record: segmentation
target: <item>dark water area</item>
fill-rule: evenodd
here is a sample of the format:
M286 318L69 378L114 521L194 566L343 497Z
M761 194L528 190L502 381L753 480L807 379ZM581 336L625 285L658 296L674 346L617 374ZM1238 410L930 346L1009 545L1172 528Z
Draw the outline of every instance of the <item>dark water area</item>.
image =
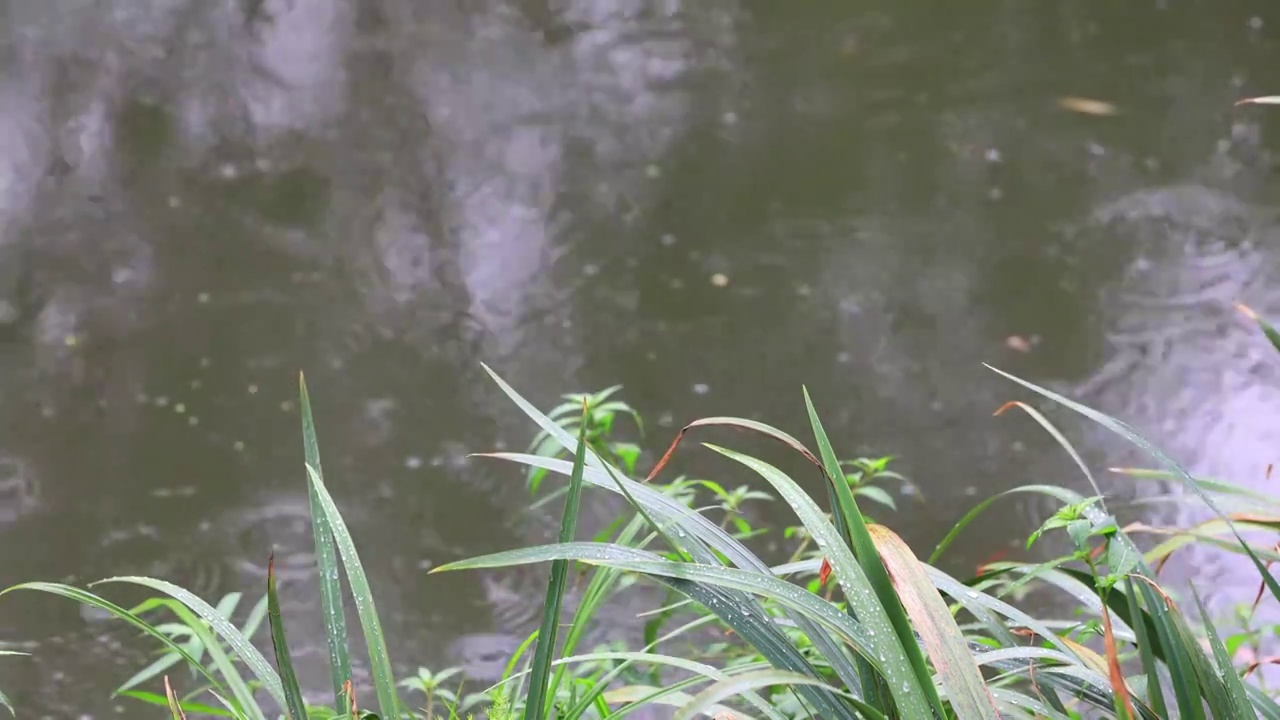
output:
M1261 0L1101 3L803 3L653 0L340 1L12 0L0 8L0 584L154 573L206 591L260 593L269 549L297 590L289 629L303 657L303 682L323 687L323 628L314 607L295 382L305 370L316 410L327 479L361 549L397 663L407 668L465 663L537 624L525 606L544 570L426 576L429 567L554 536L554 513L530 516L519 469L466 458L468 451L524 447L534 432L479 368L484 361L542 407L562 393L619 384L648 421L650 463L684 422L706 414L757 417L804 437L803 383L844 455L893 455L919 491L884 518L923 555L978 498L1030 481L1088 487L1068 459L1028 417L990 415L1006 400L1029 396L981 365L986 361L1127 419L1194 470L1260 486L1280 444L1280 362L1232 307L1237 301L1280 317L1280 196L1272 168L1280 111L1232 106L1242 96L1280 93L1280 10ZM32 718L123 713L106 695L147 660L70 602L17 594L0 599L0 641L35 644L38 659L5 658L0 683ZM1030 532L1053 506L1011 499L965 535L943 566L961 573ZM1103 432L1052 412L1119 501L1146 492L1103 469L1145 462ZM1180 570L1225 604L1251 583L1248 568L1216 561ZM672 468L739 484L755 480L691 446ZM745 436L714 437L802 472L804 467ZM615 505L589 503L587 523L604 523ZM1199 510L1159 510L1162 521L1192 518Z

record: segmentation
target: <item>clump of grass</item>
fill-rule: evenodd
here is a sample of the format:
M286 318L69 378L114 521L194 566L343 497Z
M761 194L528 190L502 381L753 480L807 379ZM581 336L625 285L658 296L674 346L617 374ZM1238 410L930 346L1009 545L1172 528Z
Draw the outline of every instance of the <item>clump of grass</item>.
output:
M371 590L347 528L325 486L305 383L300 385L305 463L331 668L333 703L315 708L305 705L292 665L272 563L264 596L240 628L229 622L241 596L224 597L216 606L162 579L111 577L90 587L135 584L159 596L128 610L87 589L56 583L28 582L0 592L37 591L63 596L107 611L160 643L163 655L123 684L120 693L167 709L171 717L215 715L247 719L430 717L438 704L452 719L484 699L492 718L615 718L650 704L675 705L677 718L755 713L771 718L992 718L1006 717L1217 718L1280 717L1280 706L1259 686L1241 677L1256 666L1235 667L1232 650L1244 640L1220 636L1192 587L1192 602L1181 605L1157 581L1158 564L1188 542L1209 543L1251 558L1260 572L1258 596L1280 592L1266 568L1280 553L1244 542L1238 527L1280 529L1280 501L1222 482L1194 478L1124 423L1010 375L1006 377L1103 425L1151 452L1166 468L1126 475L1178 481L1216 514L1211 522L1183 530L1118 525L1100 488L1089 498L1053 485L1027 485L985 500L961 519L925 562L889 528L866 517L858 500L892 508L894 500L871 482L894 477L883 461L840 462L808 391L803 393L816 452L783 430L743 418L706 418L686 425L645 480L635 480L637 453L612 438L613 418L630 408L607 394L573 397L579 413L543 414L494 374L495 381L541 431L532 453L494 453L533 472L568 477L559 542L451 563L432 572L551 562L540 630L513 656L501 686L464 699L442 684L454 673L421 671L398 687L426 695L420 713L400 700ZM958 535L1004 496L1032 492L1057 499L1062 505L1027 541L1061 531L1071 542L1070 554L1037 564L994 562L964 581L934 566ZM734 449L704 444L770 489L767 493L744 483L683 479L662 485L656 479L686 438L706 427L731 427L782 444L807 461L826 487L825 509L782 470ZM655 608L643 648L576 651L595 614L631 577L657 582L701 611L691 620L660 635L678 603ZM758 533L740 515L743 503L777 496L799 519L793 562L772 568L745 544ZM635 514L591 542L574 538L581 493L588 487L621 494ZM376 711L359 708L351 671L341 576L345 575L366 642ZM1014 604L1017 591L1032 583L1065 593L1082 604L1083 616L1063 621L1038 618ZM665 652L666 643L715 621L735 642L718 644L721 665ZM572 565L588 569L592 578L566 630L560 620ZM1090 470L1062 433L1029 405L1014 402L1050 433L1098 489ZM272 638L274 665L249 641L265 617ZM719 523L691 506L697 489L714 495ZM176 693L167 671L184 663L195 689ZM1143 554L1129 535L1154 532L1169 539ZM1280 335L1252 314L1278 349ZM160 677L164 693L140 689ZM161 611L177 622L151 621ZM1198 629L1185 612L1195 605Z

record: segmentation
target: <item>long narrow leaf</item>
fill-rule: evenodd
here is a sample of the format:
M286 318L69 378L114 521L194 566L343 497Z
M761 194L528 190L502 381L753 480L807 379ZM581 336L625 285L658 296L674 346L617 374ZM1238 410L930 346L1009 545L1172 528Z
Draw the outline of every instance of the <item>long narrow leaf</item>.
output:
M699 563L718 564L717 552L739 567L767 574L768 566L723 529L674 499L645 485L621 476L621 483L636 501L647 509L656 520L673 525L684 532L673 532L677 546ZM769 643L768 647L756 646L779 668L806 672L813 670L773 625L760 628L758 641ZM574 451L577 441L485 367L506 395L535 423L565 449ZM813 640L814 644L843 678L853 674L848 660L830 637L817 629L811 620L804 616L792 617L798 629ZM818 709L833 718L853 718L853 711L846 705L816 687L806 686L797 690ZM616 493L620 491L618 484L606 468L606 463L595 454L587 456L583 480ZM553 471L567 476L571 474L571 463L535 455L501 453L490 455ZM757 604L753 611L759 616L764 613L757 600L741 592L720 590L716 593L722 600L745 606Z
M737 676L720 681L702 691L676 713L674 720L690 720L708 707L728 698L734 697L745 692L774 685L800 686L807 685L821 685L834 692L841 693L838 689L832 688L821 680L789 672L771 669ZM859 709L868 717L877 720L883 717L853 696L842 693L857 704L862 705Z
M0 596L18 590L32 590L56 595L70 599L85 605L107 611L112 615L123 620L135 628L157 640L170 651L179 655L214 688L225 691L225 686L198 661L172 639L135 614L91 592L60 583L30 582L13 586L1 591ZM237 712L243 712L238 707Z
M351 589L367 646L381 718L399 718L399 705L394 676L372 593L356 548L337 507L314 468L308 466L307 470L323 514L327 521L342 559L342 564Z
M273 647L285 697L290 720L307 720L307 714L289 651L277 593L277 586L274 571L274 555L268 561L268 586L267 591L268 617Z
M885 657L881 670L889 685L889 689L900 710L909 717L927 718L936 710L941 717L942 709L931 681L926 681L930 692L926 691L892 622L886 606L882 603L850 548L843 543L839 533L812 499L796 483L775 467L751 457L723 448L708 444L710 448L750 468L771 484L779 494L793 509L809 533L827 552L836 577L849 603L855 608L858 618L867 628L871 644L878 657ZM910 645L919 650L913 636ZM894 595L892 601L903 612ZM873 543L870 552L876 552Z
M185 589L162 580L137 576L120 576L97 581L91 585L118 583L134 584L161 592L177 600L209 624L210 628L230 646L233 651L252 671L275 701L282 707L286 705L280 678L261 653L222 613L202 599ZM206 643L206 650L212 653L217 650L216 643Z
M838 516L847 524L840 537L851 542L849 548L853 553L898 638L904 653L915 675L917 690L933 708L938 717L946 717L941 702L933 683L922 652L915 640L910 621L895 591L868 529L867 524L844 478L844 473L819 417L808 391L805 387L803 393L810 422L821 457L821 467L829 488L833 489L839 508Z
M902 539L884 526L871 525L867 528L914 628L918 632L931 658L958 718L982 718L988 720L999 720L998 709L969 650L963 635L948 607L936 590L924 568Z
M342 713L349 707L350 701L345 692L346 683L352 679L345 616L337 554L332 532L318 496L308 480L308 495L322 611L324 619L335 710ZM316 431L304 375L299 373L300 411L302 423L305 466L312 468L323 484L323 474Z
M1233 717L1247 718L1252 710L1244 685L1232 664L1229 656L1198 593L1193 587L1192 592L1206 630L1206 638L1213 653L1213 658L1216 665L1216 672L1212 677L1213 682L1222 684L1227 703Z
M568 571L568 560L558 558L552 564L543 611L542 620L535 648L528 695L524 716L526 720L542 720L548 710L548 700L555 697L555 688L550 687L551 664L556 648L560 618ZM584 401L577 445L560 527L560 543L568 543L574 540L582 486L582 478L587 450L585 435L587 423Z
M1181 482L1193 491L1205 505L1227 524L1236 540L1243 546L1273 597L1280 602L1280 586L1219 507L1210 496L1190 474L1178 463L1128 425L1112 417L1069 399L1061 395L987 365L989 369L1047 398L1065 406L1092 420L1144 450L1175 473Z

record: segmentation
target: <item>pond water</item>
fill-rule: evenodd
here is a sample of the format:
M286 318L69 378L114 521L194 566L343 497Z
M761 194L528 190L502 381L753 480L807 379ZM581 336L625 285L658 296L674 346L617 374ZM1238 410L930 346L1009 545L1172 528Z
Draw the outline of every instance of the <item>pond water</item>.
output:
M544 408L560 393L623 384L623 395L647 417L648 463L684 422L708 414L759 417L804 437L806 384L844 455L893 455L919 491L884 518L924 555L976 499L1028 481L1088 486L1054 442L1027 417L990 415L1006 400L1029 396L981 365L984 361L1126 418L1194 470L1261 484L1280 440L1280 362L1232 308L1237 301L1280 315L1280 206L1271 153L1280 112L1231 106L1239 97L1280 92L1280 11L1262 0L1141 0L1121 4L903 1L873 3L655 0L272 0L210 3L197 0L12 0L0 13L0 583L155 572L209 592L260 591L269 549L296 587L290 629L308 686L324 687L322 628L305 588L311 572L295 383L302 369L312 390L328 482L360 545L397 662L407 667L484 661L531 626L541 573L425 575L442 562L553 537L553 514L530 515L519 469L467 459L468 451L524 447L533 431L479 368L483 361ZM29 717L121 713L106 695L146 659L71 602L15 594L0 606L0 640L37 643L37 660L7 659L0 679ZM960 573L1022 538L1052 506L1012 499L967 533L944 564ZM1102 470L1144 460L1100 431L1052 412L1119 499L1147 492ZM1182 568L1226 603L1248 569L1220 563ZM753 480L690 445L669 472L696 472L737 484ZM804 469L746 436L728 436L734 446Z

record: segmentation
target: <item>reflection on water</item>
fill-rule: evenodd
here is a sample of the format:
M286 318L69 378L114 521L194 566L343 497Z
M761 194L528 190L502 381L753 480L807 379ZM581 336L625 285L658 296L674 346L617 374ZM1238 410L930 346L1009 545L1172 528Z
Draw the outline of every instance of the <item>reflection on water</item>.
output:
M0 581L153 571L217 593L260 588L264 557L274 547L288 581L304 683L324 687L322 629L313 608L294 381L303 368L313 388L328 480L362 547L398 663L479 667L531 624L513 610L545 571L426 577L427 567L553 535L554 518L528 515L518 470L467 459L467 451L524 444L531 432L476 367L484 359L535 401L618 382L657 428L651 446L696 414L741 414L803 429L798 387L807 382L845 453L897 454L923 498L895 524L921 547L977 496L1027 481L1079 481L1048 438L1020 421L986 418L1014 391L981 367L982 360L1066 389L1131 420L1197 469L1247 479L1266 463L1273 427L1272 359L1230 308L1238 300L1278 313L1267 114L1228 110L1235 96L1272 91L1274 8L1249 0L1088 7L983 3L953 17L919 1L872 7L627 0L543 2L61 1L4 3L0 63L0 549ZM13 690L20 706L59 717L89 710L142 660L70 606L17 597L0 614L0 637L41 643ZM952 562L968 566L1028 527L1047 509L1029 501L968 536ZM1115 443L1066 422L1096 461L1133 462ZM1113 116L1073 115L1055 101L1065 94L1113 102ZM691 449L672 471L728 472ZM630 605L606 623L621 638L637 628ZM602 524L616 505L589 502L587 526Z

